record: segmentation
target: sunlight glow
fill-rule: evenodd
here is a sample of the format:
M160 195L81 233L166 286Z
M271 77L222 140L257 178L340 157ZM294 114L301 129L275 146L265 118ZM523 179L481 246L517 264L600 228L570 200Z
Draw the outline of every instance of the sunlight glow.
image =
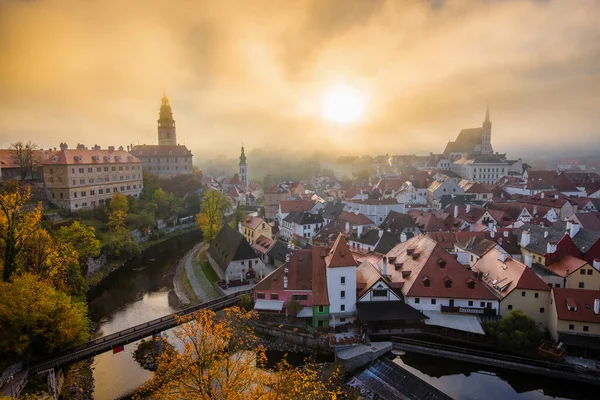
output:
M347 125L356 123L360 121L364 113L366 104L366 100L364 96L352 86L344 85L339 85L331 88L321 95L321 108L322 116L327 120L339 124Z

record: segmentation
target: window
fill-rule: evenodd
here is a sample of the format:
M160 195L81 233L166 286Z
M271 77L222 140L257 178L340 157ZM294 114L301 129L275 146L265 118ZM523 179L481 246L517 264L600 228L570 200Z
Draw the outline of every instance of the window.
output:
M80 179L80 184L83 184L81 185L85 184L85 179Z
M322 306L318 306L318 311L319 313L323 313L324 311L324 306L320 305Z
M341 291L340 294L340 298L344 299L345 297L345 291Z
M388 293L389 292L385 289L374 289L372 293L373 293L373 297L387 297Z
M580 275L585 275L586 273L585 269L580 269Z
M536 292L534 295L534 298L538 298L539 296L540 295Z
M561 286L561 285L557 283L556 285L555 283L555 287L560 288Z
M588 332L589 330L589 326L583 326L583 330L584 332Z
M510 310L514 309L513 308L513 306L512 305L508 305L507 309Z
M79 173L84 173L84 168L80 168L78 169Z
M106 188L106 192L107 194L111 192L111 189L110 188Z
M104 172L108 172L109 170L109 168L108 167L104 167L103 170Z
M94 172L93 171L93 169L92 168L88 168L88 173Z
M81 197L86 197L87 195L86 191L82 191L81 193Z
M544 313L545 311L545 310L543 307L539 309L540 314L541 313Z
M578 288L579 287L580 288L584 288L584 282L579 282Z
M278 297L278 293L271 293L271 297L270 295L271 300L276 300L280 299Z
M103 194L104 193L104 189L98 189L98 194Z
M423 283L425 287L430 287L430 283L431 283L429 279L425 279L424 281L423 279Z
M574 330L574 325L572 324L569 325L569 330Z
M345 306L343 303L341 306L340 304L340 309L341 311L345 311Z
M526 296L526 292L524 291L522 291L521 296L524 297Z
M344 318L340 318L340 320L338 320L342 323L345 323L346 321L346 319Z
M480 302L480 307L483 308L485 307L485 302Z
M473 281L469 281L467 284L468 288L470 289L474 289L475 287L475 282Z
M101 172L102 170L102 168L101 167L97 167L96 172Z
M90 190L90 194L91 196L95 195L95 190Z
M593 274L593 270L592 269L588 269L587 271L587 275L592 275Z
M265 299L265 293L263 292L258 292L257 298L260 299Z
M343 275L340 279L340 281L341 285L345 285L346 284L346 280L344 276Z
M415 304L420 304L420 298L415 298Z
M431 299L431 304L434 305L435 305L437 300L435 299Z
M473 301L468 301L468 306L471 307L473 306Z
M448 279L446 280L445 280L444 284L446 288L451 288L452 286L452 281Z
M74 198L77 198L77 192L74 192Z

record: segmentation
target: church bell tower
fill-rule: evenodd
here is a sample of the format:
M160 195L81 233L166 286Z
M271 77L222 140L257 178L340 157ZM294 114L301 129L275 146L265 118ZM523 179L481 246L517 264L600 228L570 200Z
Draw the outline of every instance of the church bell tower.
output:
M243 145L242 144L239 166L239 177L240 179L247 188L248 185L247 164L246 158Z
M176 136L176 131L175 122L173 118L172 110L168 99L165 94L163 94L159 114L159 118L157 122L158 126L158 145L177 145Z
M489 105L486 109L486 114L485 119L482 125L481 151L482 154L493 154L493 149L491 143L491 132L492 124L490 120Z

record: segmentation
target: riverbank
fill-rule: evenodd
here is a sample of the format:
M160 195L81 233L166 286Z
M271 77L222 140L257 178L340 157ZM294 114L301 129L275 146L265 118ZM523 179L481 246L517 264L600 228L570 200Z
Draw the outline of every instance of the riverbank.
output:
M122 267L130 258L122 260L115 260L109 261L92 274L86 278L87 290L89 291L100 283L112 273ZM161 237L153 240L148 240L139 244L142 253L147 250L164 242L172 238L192 232L200 230L200 229L195 223L178 229L172 228Z
M220 297L220 294L214 289L213 284L206 275L201 265L202 256L208 250L209 244L202 242L198 244L184 256L178 264L173 280L174 291L182 304L189 305L206 302Z

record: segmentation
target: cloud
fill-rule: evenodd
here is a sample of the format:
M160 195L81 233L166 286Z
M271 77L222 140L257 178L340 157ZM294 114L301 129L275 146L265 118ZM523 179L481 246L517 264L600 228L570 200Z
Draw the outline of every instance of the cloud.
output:
M268 1L133 1L0 0L0 135L4 145L26 137L46 148L60 142L110 145L156 142L156 115L163 90L169 95L178 127L178 140L194 150L198 162L219 153L235 158L242 140L250 150L274 146L280 151L309 152L326 149L328 154L441 151L462 127L480 126L487 102L492 107L493 141L496 150L510 153L535 148L541 151L575 143L583 148L600 143L597 112L597 94L600 89L600 33L595 16L600 15L600 3L593 1L419 1L305 0L290 2ZM369 100L364 122L354 127L341 127L322 121L318 101L323 90L340 82L355 85Z

